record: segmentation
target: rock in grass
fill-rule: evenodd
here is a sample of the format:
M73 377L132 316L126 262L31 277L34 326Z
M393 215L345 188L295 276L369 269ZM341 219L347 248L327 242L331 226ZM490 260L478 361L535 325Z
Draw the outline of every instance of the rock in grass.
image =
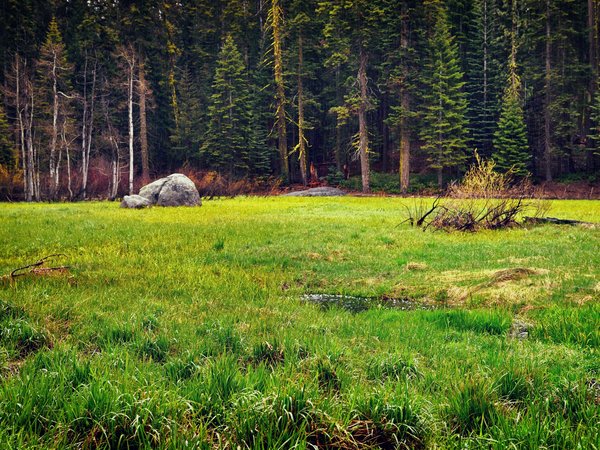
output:
M340 189L331 187L317 187L306 190L291 192L282 195L285 196L308 197L318 196L316 197L325 196L344 196L348 194Z
M182 174L173 174L155 181L141 188L139 195L148 200L151 204L161 206L196 206L201 205L201 200L197 188L189 178Z
M121 203L121 208L126 208L139 209L152 206L152 203L147 199L139 195L132 195L130 196L124 196L124 197Z

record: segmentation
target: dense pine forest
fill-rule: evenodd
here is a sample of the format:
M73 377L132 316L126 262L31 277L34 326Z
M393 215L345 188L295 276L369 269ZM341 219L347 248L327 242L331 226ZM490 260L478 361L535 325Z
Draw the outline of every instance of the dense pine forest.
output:
M476 154L496 161L498 168L539 180L595 178L600 167L599 4L596 0L177 0L136 1L96 0L1 0L0 195L23 200L115 198L132 191L155 176L176 171L267 184L308 183L321 176L331 182L360 174L363 191L369 192L372 172L395 173L400 190L408 191L415 175L427 175L439 187L462 175Z

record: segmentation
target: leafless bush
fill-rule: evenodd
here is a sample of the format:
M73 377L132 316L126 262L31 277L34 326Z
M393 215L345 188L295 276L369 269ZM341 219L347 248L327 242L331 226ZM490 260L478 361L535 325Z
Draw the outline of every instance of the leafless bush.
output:
M461 182L452 184L448 189L445 196L436 199L429 209L420 206L414 207L409 213L409 224L426 229L430 227L437 230L477 231L483 229L500 229L517 225L519 220L525 212L536 217L542 217L548 210L550 205L548 201L543 201L536 198L536 191L528 178L517 179L512 171L502 173L495 171L495 163L491 160L483 160L476 153L476 161L466 174Z

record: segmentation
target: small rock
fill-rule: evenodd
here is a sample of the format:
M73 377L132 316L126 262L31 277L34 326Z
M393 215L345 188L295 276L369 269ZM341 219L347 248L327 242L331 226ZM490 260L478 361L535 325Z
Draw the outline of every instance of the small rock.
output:
M329 187L317 187L310 189L283 194L283 196L304 197L309 197L332 196L344 196L348 194L342 190L337 188Z
M147 199L139 195L134 195L128 196L124 196L120 206L122 208L140 209L142 208L151 207L152 203Z
M529 332L532 326L529 324L518 320L514 320L509 332L509 336L516 339L523 340L529 338Z

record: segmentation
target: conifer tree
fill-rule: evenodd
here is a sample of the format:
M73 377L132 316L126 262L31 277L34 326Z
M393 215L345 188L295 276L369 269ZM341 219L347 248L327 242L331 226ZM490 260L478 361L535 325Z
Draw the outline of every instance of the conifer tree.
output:
M496 167L504 171L512 170L517 176L525 176L529 174L528 167L530 156L520 92L521 88L521 83L517 72L515 43L513 39L513 48L509 63L507 86L504 94L498 127L494 135L494 142Z
M428 45L428 55L423 94L424 111L422 115L423 125L421 132L421 137L423 141L423 148L428 154L430 167L437 170L439 188L443 186L443 170L447 168L460 168L464 165L466 158L466 149L467 121L465 116L467 108L466 96L463 90L463 74L460 69L458 58L458 48L453 37L450 32L445 8L440 0L429 0L426 5L433 19Z
M193 79L189 66L186 66L178 72L175 94L177 99L177 114L175 122L175 128L171 135L171 140L172 146L170 158L178 165L190 161L194 157L202 139L199 128L202 112L200 96L196 84Z
M506 76L501 74L499 60L499 30L498 23L500 11L496 0L475 0L473 10L473 20L471 26L472 35L468 43L467 60L467 81L466 88L469 98L468 118L469 122L469 145L478 150L479 154L487 157L491 157L493 136L496 128L499 106L499 98L502 94L500 87Z
M280 0L272 0L269 16L273 40L272 46L273 58L273 67L275 86L275 117L278 139L278 146L280 158L281 173L285 180L289 182L289 166L287 142L286 100L284 78L283 55L283 11Z
M214 80L212 85L213 91L208 112L209 120L208 129L200 149L201 164L205 167L221 171L230 175L247 175L249 168L252 120L251 108L252 104L249 97L249 88L246 76L246 69L242 56L232 37L229 33L225 38L219 54Z

